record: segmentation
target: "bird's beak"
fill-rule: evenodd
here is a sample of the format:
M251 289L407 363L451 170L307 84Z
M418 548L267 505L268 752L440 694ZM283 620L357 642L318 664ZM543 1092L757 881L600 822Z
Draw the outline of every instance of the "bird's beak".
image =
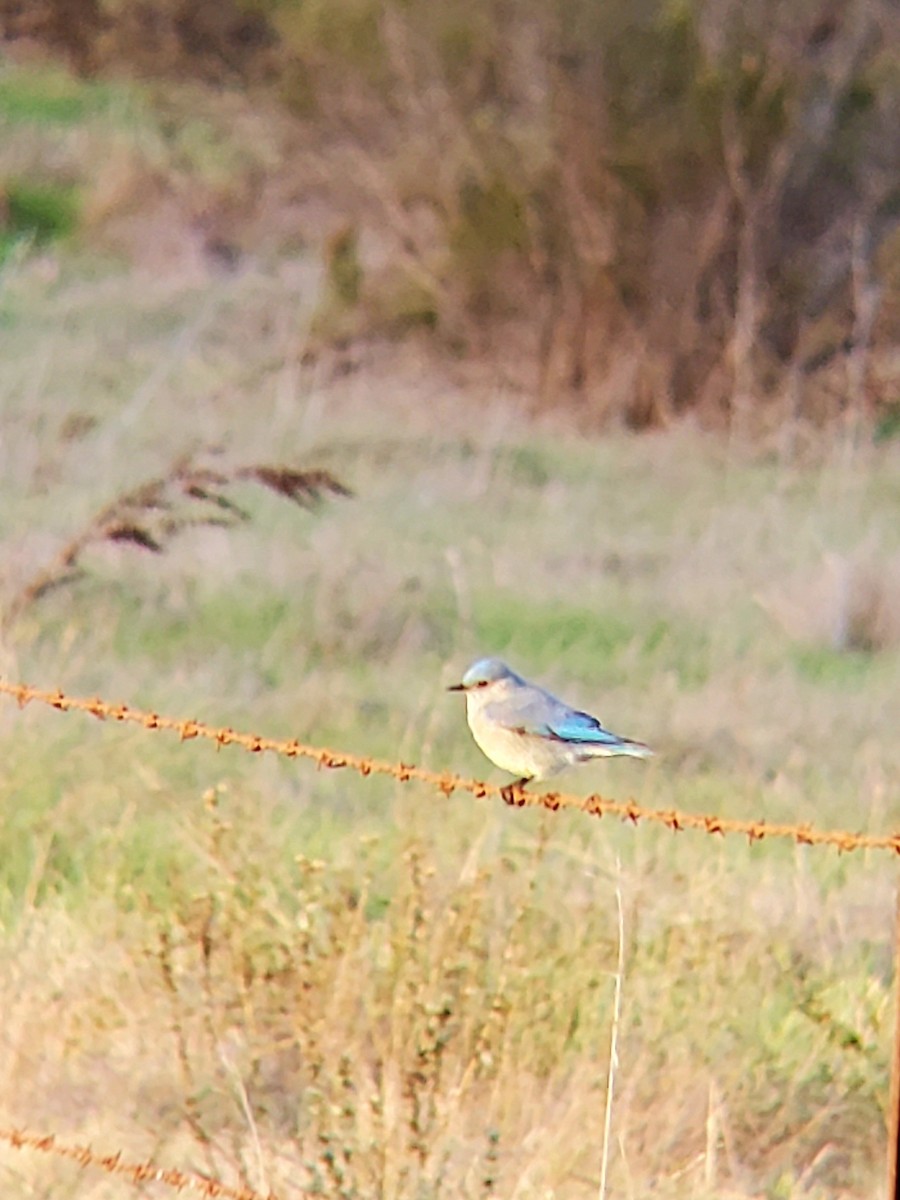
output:
M463 684L461 683L457 684L448 686L446 690L452 692L462 692L467 690Z

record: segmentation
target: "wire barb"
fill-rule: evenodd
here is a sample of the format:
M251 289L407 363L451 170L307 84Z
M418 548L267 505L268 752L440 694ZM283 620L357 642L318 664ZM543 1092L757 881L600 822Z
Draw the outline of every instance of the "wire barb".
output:
M0 680L0 693L15 699L21 708L34 701L64 712L79 711L95 716L138 725L149 730L165 730L177 733L182 741L197 740L213 742L217 747L236 745L253 754L268 752L292 759L307 758L326 769L352 769L362 776L389 776L403 783L416 782L431 786L448 798L456 791L464 791L479 799L503 797L504 788L481 781L432 771L402 762L394 763L288 739L276 739L187 719L178 719L94 698L88 699ZM535 793L522 791L516 796L516 807L542 807L552 812L569 807L599 818L610 814L633 824L646 823L661 825L676 833L689 830L715 835L735 835L747 838L751 844L767 838L789 840L798 845L832 847L843 853L858 850L887 850L900 855L900 834L866 834L837 829L818 829L806 824L774 823L669 809L646 808L631 800L624 802L592 793L588 798L562 792Z
M15 1149L30 1149L73 1161L82 1167L94 1166L110 1174L128 1179L134 1184L153 1183L161 1184L178 1193L190 1190L210 1200L276 1200L273 1194L263 1195L245 1187L234 1187L213 1179L172 1168L161 1168L148 1161L134 1162L124 1160L121 1151L105 1155L94 1152L90 1146L59 1142L54 1135L38 1135L10 1128L0 1128L0 1139Z

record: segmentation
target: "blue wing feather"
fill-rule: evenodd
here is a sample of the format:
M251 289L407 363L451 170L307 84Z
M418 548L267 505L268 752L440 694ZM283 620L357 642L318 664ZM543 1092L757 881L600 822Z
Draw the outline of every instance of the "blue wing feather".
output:
M491 718L506 728L525 735L540 737L572 744L618 746L627 741L605 729L597 718L585 712L572 709L544 690L528 684L502 701L491 705L487 710Z
M607 747L610 754L628 754L638 757L648 757L651 751L641 743L618 736L603 727L598 719L583 711L571 709L551 694L533 685L524 684L510 694L486 707L485 715L498 726L524 736L541 738L565 744L576 750L584 747L585 757L593 757L591 747L602 753L601 747Z
M547 724L547 735L566 742L609 745L620 745L623 739L605 729L597 719L584 712L571 710Z

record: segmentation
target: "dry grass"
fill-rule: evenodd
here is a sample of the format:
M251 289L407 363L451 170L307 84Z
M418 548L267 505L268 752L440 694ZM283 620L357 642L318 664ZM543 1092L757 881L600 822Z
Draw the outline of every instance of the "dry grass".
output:
M50 591L69 584L83 576L86 552L104 543L124 543L158 554L163 554L177 536L188 529L229 528L250 520L250 514L227 494L234 484L247 481L256 483L308 510L317 506L325 494L348 497L353 493L328 472L320 469L300 470L290 467L260 464L216 469L198 463L196 455L178 457L163 476L142 483L118 495L94 514L80 531L68 539L50 563L25 582L4 606L2 626L7 631L30 607Z
M625 943L609 1195L871 1197L881 1168L887 1064L893 864L766 845L752 847L484 805L164 740L71 717L3 706L0 892L1 1119L291 1195L596 1197L619 938L615 891L621 887ZM5 675L466 772L485 768L443 686L476 651L494 651L654 745L660 754L645 773L617 763L560 781L655 803L881 830L895 828L897 650L889 641L863 653L808 640L763 614L755 598L794 576L813 579L825 552L891 563L898 553L896 447L823 446L804 464L683 431L653 438L586 440L564 424L520 425L504 397L424 374L422 361L375 347L357 369L334 375L303 360L318 274L301 263L260 266L223 280L134 280L64 261L55 276L26 261L8 275L5 305L17 333L0 367L0 402L8 416L0 449L0 532L8 570L25 579L133 477L161 478L181 446L228 441L239 462L318 462L361 498L308 517L258 487L247 494L252 525L184 532L154 563L113 542L90 576L47 596L5 636ZM3 1149L0 1176L10 1194L119 1196L123 1184Z
M794 639L828 647L838 652L853 651L870 654L896 647L900 642L900 561L895 557L886 559L880 547L870 543L850 555L826 553L818 567L774 586L768 596L760 597L760 604Z

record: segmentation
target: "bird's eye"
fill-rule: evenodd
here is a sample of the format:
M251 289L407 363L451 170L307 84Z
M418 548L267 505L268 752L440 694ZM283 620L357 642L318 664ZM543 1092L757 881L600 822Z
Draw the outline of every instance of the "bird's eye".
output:
M476 685L477 688L482 688L488 685L488 681L484 680L481 681L478 681Z

